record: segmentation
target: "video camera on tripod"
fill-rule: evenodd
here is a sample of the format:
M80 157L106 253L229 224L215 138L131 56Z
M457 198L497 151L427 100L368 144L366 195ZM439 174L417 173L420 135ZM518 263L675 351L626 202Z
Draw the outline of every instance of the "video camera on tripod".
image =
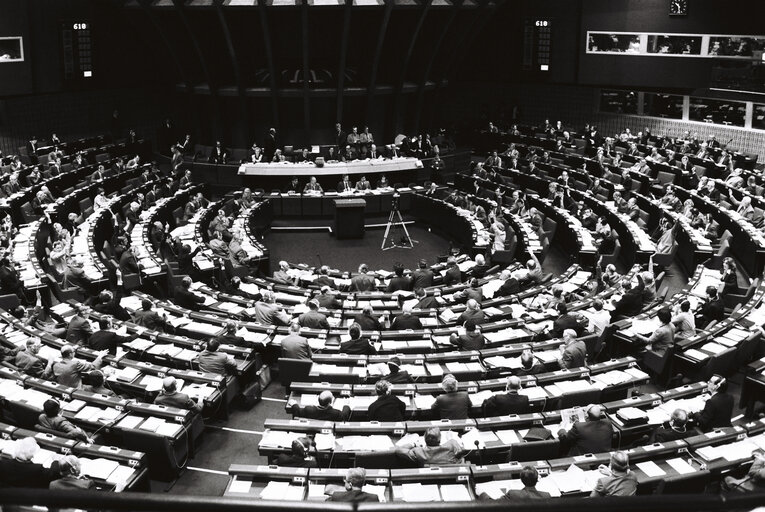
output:
M398 211L399 209L399 202L400 194L396 191L393 192L391 203L391 210L394 211Z

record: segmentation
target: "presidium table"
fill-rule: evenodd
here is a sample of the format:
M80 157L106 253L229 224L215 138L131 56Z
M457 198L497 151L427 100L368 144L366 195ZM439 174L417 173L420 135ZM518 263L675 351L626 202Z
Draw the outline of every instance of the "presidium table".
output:
M399 171L404 171L422 168L423 164L419 159L411 157L398 157L400 158L386 159L380 158L376 159L354 160L350 162L329 162L319 166L312 162L294 163L290 162L268 163L245 163L239 166L238 174L249 176L280 176L284 177L299 176L342 176L343 174L356 175L393 173Z

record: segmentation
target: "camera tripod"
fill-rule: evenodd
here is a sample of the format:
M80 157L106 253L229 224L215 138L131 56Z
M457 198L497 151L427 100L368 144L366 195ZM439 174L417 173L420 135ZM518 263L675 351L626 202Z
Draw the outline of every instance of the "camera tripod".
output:
M384 237L381 247L382 251L398 247L398 248L412 249L414 244L419 242L412 239L407 229L397 205L394 204L389 216Z

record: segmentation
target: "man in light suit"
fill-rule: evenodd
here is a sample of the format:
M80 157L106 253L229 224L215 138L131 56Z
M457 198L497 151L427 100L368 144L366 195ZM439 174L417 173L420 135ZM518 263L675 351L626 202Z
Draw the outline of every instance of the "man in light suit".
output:
M308 339L300 335L300 324L297 322L291 322L289 329L289 335L284 338L281 343L282 358L300 359L309 360L312 358L312 351L308 343Z

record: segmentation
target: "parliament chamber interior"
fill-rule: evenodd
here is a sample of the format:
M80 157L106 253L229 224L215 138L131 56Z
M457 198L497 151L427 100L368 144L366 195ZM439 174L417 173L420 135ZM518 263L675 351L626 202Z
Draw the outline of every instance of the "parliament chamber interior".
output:
M547 510L754 510L765 505L765 30L759 0L164 0L1 0L0 16L0 510L333 510L527 510L540 504Z

